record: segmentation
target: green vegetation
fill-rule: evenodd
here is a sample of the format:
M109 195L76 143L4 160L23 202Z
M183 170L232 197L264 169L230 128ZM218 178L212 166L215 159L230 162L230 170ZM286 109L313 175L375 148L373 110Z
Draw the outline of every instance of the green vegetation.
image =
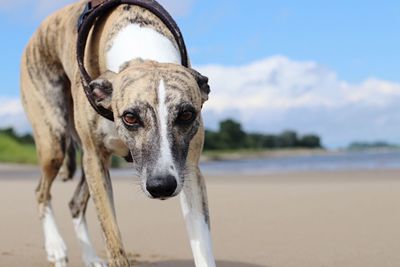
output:
M0 131L0 162L14 163L35 164L37 161L36 152L32 136L28 135L18 136L13 129L5 129Z
M376 141L378 142L357 142L351 143L348 147L349 150L359 150L378 149L391 149L400 148L400 146L381 141Z
M17 134L13 128L7 128L3 129L0 129L0 133L13 139L19 143L24 144L29 144L34 145L34 139L32 135L31 134L19 135Z
M117 169L122 167L124 163L124 160L121 158L116 156L112 156L111 161L111 168Z
M31 134L19 135L11 128L5 129L0 129L0 162L11 163L33 164L37 164L37 158L33 136ZM124 160L114 156L112 159L111 164L112 168L120 168ZM79 164L80 161L80 154L78 151L77 160Z
M241 124L232 120L226 120L220 123L220 128L218 132L206 130L205 148L206 154L211 155L223 153L225 154L234 152L243 155L256 155L261 152L266 150L277 149L306 148L321 148L320 138L315 135L311 135L299 136L295 131L286 131L278 135L254 133L246 133L242 128ZM34 140L31 134L22 135L18 135L12 128L0 129L0 162L19 163L29 163L33 164L37 162ZM120 167L124 161L116 157L112 157L112 167Z
M232 120L226 120L220 123L220 127L218 132L206 130L205 147L204 147L206 151L213 151L217 150L221 151L234 150L257 150L291 148L309 148L311 149L322 148L320 139L318 136L310 134L308 135L300 136L294 131L286 131L278 135L254 133L246 133L242 128L241 124Z

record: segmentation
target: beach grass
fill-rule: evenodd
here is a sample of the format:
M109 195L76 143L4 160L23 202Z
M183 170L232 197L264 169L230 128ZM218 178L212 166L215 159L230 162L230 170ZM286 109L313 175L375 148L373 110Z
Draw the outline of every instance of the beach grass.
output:
M37 164L37 158L36 153L35 146L31 144L23 144L19 143L14 139L4 134L0 134L0 162L9 163L33 164Z

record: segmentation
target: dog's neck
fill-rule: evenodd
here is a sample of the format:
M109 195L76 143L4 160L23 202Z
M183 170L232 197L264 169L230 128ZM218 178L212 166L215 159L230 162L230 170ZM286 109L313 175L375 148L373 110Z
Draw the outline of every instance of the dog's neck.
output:
M139 58L146 60L153 60L162 63L171 63L180 64L181 58L179 51L170 40L165 36L151 28L146 27L142 27L138 24L128 24L117 33L113 38L111 48L106 53L106 63L108 70L118 73L121 65L134 59Z
M94 27L92 35L87 44L87 55L91 56L86 58L93 63L87 65L88 71L93 77L97 77L108 70L118 73L121 66L125 63L137 58L153 60L162 63L174 63L181 64L181 58L178 46L173 35L157 16L146 10L135 6L125 6L123 5L118 7L105 16L100 18Z
M172 34L156 15L147 10L134 6L125 6L123 5L110 12L108 16L103 17L100 21L98 29L102 40L98 40L100 44L100 49L101 65L102 71L105 71L104 67L109 70L118 73L121 65L134 59L139 58L146 60L153 60L162 63L172 63L181 64L181 57L178 46ZM94 46L97 41L95 40Z

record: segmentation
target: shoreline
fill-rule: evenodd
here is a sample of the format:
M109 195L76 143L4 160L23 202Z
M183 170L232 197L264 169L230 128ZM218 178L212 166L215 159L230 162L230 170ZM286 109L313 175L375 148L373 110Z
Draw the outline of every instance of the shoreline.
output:
M297 156L325 155L335 152L322 149L278 149L276 150L264 150L256 151L252 150L226 151L206 151L202 154L201 159L202 162L223 161L241 160L245 160L265 158L292 157Z
M200 164L200 168L205 176L233 176L237 175L257 177L258 176L275 176L300 173L302 174L313 173L318 173L322 174L331 173L358 172L356 171L370 172L393 171L400 170L400 151L396 150L388 150L346 151L306 150L290 150L263 151L256 154L252 153L227 154L217 160L208 159L203 157ZM40 174L39 165L0 163L0 179L7 177L12 177L37 178ZM111 168L112 177L132 177L132 167L128 164L124 164L118 168ZM78 166L75 177L80 176L80 167Z
M314 149L291 148L287 149L278 149L254 151L250 150L248 151L244 150L234 151L206 151L202 154L201 158L202 162L222 161L239 160L259 159L278 158L299 157L318 156L341 155L355 153L383 153L400 152L400 148L381 148L359 149L324 149L322 148L318 149Z
M201 163L224 161L250 160L255 159L268 159L298 157L319 156L340 155L356 153L381 153L400 152L400 148L380 148L358 149L351 150L349 149L326 149L322 148L316 149L292 148L286 149L277 149L255 150L220 151L203 151L200 160ZM19 166L27 169L33 166L37 166L37 164L25 163L0 162L0 170L4 169L13 168L13 166ZM122 160L122 167L129 165Z
M372 169L368 170L362 169L342 170L297 170L299 171L287 170L266 172L240 173L227 171L225 172L212 172L202 171L207 183L221 183L230 182L242 184L247 183L293 183L297 184L302 183L323 183L328 182L335 178L335 182L363 182L400 181L400 168L392 169ZM36 166L4 165L0 164L0 182L18 182L38 182L40 175L40 169ZM135 182L138 178L130 174L130 168L124 168L122 169L111 169L110 173L113 181L118 182L128 181ZM64 182L60 179L56 177L56 182L64 184L72 184L80 180L80 172L78 169L72 180Z

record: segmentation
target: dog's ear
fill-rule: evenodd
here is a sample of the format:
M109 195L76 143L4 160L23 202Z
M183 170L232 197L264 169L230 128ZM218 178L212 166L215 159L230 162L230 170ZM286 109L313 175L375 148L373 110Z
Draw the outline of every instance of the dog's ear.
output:
M107 71L98 78L90 83L89 87L90 85L91 92L97 106L101 106L106 109L111 109L111 100L112 96L113 88L112 82L116 75L116 73L109 71Z
M193 69L189 69L190 73L193 75L197 82L200 89L202 100L203 105L207 100L208 100L210 92L211 92L210 87L208 83L209 81L208 77L202 75L197 71Z

